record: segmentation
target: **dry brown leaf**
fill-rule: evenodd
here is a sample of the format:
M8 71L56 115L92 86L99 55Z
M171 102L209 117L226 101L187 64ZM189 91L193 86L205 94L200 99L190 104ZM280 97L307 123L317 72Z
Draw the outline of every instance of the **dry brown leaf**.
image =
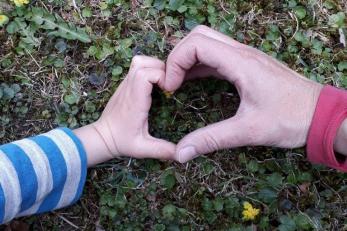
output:
M306 194L310 185L310 182L306 182L298 186L301 192L305 194L305 192Z

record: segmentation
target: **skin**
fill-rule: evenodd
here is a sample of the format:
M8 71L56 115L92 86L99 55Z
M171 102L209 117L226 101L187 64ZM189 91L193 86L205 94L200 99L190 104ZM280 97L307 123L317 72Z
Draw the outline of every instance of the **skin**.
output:
M161 61L154 58L143 56L134 57L128 74L109 101L106 106L99 120L91 124L73 131L81 140L86 150L88 162L88 166L92 166L120 156L125 156L137 158L154 158L166 160L171 159L174 155L176 145L170 142L152 137L149 133L148 128L148 116L152 100L151 93L154 85L161 81L165 78L165 64Z
M108 103L99 120L94 123L78 129L74 131L84 145L88 156L88 165L92 166L119 156L127 156L137 158L173 159L184 163L198 156L222 149L246 146L272 146L286 148L302 147L306 144L306 140L322 85L307 79L261 51L245 45L205 26L198 26L176 46L169 56L166 65L160 60L144 56L138 56L134 57L128 74ZM148 115L151 104L151 94L154 83L166 91L175 91L186 81L210 76L226 80L237 87L241 100L239 108L235 116L230 118L194 131L186 136L176 145L167 141L151 137L148 131ZM347 156L347 122L343 121L335 139L334 148L338 152Z
M347 120L344 120L341 125L338 131L334 141L334 150L339 153L345 156L347 156Z
M305 146L310 126L322 85L307 79L266 54L258 50L240 43L224 35L205 26L198 26L174 48L167 60L166 75L164 82L159 83L168 91L174 91L180 87L185 80L200 78L212 75L228 81L236 86L241 99L241 103L237 112L233 117L197 130L185 136L177 145L175 157L179 162L184 163L200 155L210 153L217 150L245 146L272 146L286 148L293 148ZM343 153L342 145L347 140L343 138L341 142L336 141L336 147L338 151ZM346 129L342 129L337 137L341 137Z

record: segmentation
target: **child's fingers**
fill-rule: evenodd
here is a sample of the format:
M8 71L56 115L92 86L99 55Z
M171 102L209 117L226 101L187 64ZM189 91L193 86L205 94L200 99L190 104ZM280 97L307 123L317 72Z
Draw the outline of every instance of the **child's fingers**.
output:
M135 74L139 69L146 68L153 68L160 69L164 71L165 71L165 63L159 59L147 56L138 55L138 56L133 57L129 71L129 75L130 77L135 75Z
M153 87L153 85L158 83L159 81L165 77L165 71L161 69L153 68L142 68L137 70L132 79L129 79L130 82L132 86L132 95L134 95L136 100L141 101L144 99L151 99L151 95Z
M135 100L134 103L139 102L143 103L147 102L146 107L152 101L150 99L153 87L153 84L157 84L159 80L164 78L165 72L162 68L158 68L158 64L160 64L155 61L160 61L156 59L144 56L142 59L144 60L144 65L151 65L156 66L152 68L150 67L143 67L139 68L140 64L137 64L136 71L132 70L132 74L130 72L120 85L117 90L111 98L109 102L110 105L114 105L119 97L125 96L126 99ZM127 91L131 96L127 98Z
M133 157L140 158L151 158L165 160L174 160L176 145L168 141L163 140L152 137L145 137L141 140L141 144L139 144L141 148L137 150L137 153L134 153Z

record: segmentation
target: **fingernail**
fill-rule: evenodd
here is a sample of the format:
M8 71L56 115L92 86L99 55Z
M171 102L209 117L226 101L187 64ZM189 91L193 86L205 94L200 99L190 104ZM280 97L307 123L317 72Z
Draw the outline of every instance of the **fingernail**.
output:
M178 160L180 163L184 163L194 158L197 154L197 153L194 147L192 146L188 146L183 148L178 152Z

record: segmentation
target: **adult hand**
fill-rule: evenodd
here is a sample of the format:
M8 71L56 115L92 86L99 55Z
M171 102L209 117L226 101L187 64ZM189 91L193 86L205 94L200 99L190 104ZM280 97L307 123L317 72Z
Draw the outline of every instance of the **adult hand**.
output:
M152 100L151 95L153 85L164 79L165 75L165 64L161 61L154 58L143 56L137 56L133 58L130 69L128 74L109 101L99 120L92 124L76 130L75 131L82 141L87 151L89 166L120 156L128 156L138 158L172 159L176 146L170 142L152 137L149 133L148 128L148 116Z
M168 58L166 68L166 78L159 84L168 91L174 91L180 87L183 81L195 78L213 76L226 80L235 85L241 98L241 102L236 115L228 119L199 129L185 136L177 145L175 157L178 161L183 163L197 156L221 149L245 146L272 146L288 148L301 147L305 144L311 122L322 85L305 78L269 56L258 50L240 43L222 34L204 26L198 26L174 48Z

